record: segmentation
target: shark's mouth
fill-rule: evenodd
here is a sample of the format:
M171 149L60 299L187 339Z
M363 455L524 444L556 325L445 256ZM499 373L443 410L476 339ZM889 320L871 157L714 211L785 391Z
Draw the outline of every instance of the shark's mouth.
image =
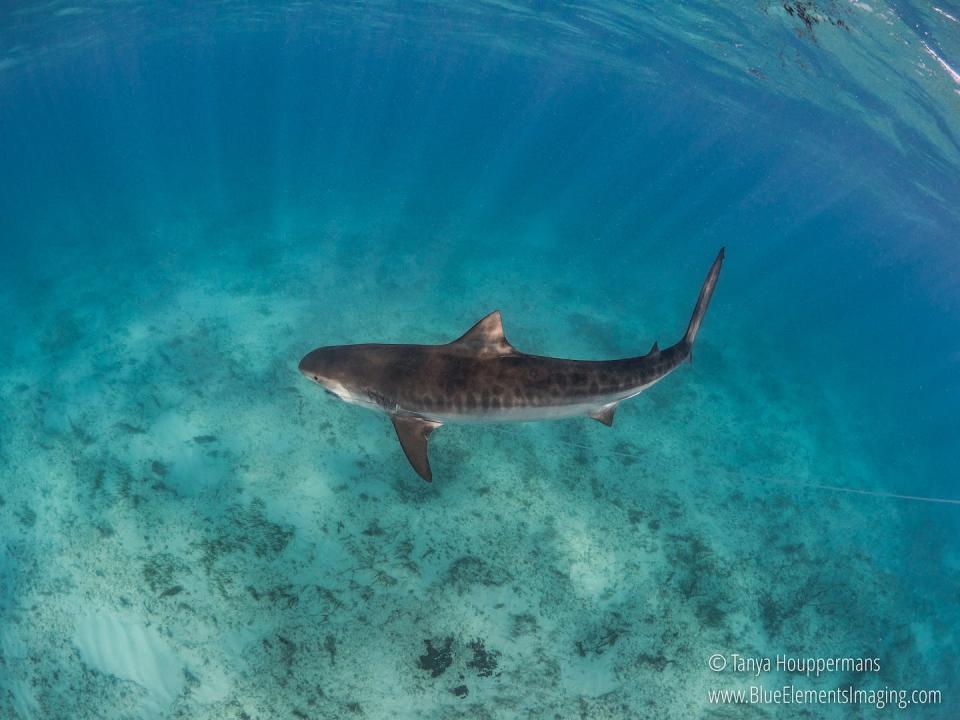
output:
M325 380L318 375L308 375L308 378L313 382L321 386L325 393L331 396L335 397L339 399L341 396L327 385Z
M324 390L328 394L342 401L350 403L356 403L357 399L348 387L337 381L318 377L316 381Z

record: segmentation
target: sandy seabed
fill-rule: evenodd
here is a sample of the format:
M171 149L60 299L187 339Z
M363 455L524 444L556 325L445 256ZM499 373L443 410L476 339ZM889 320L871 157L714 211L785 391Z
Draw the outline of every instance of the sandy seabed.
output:
M641 318L642 296L612 305L602 278L571 290L574 275L474 263L470 277L419 263L411 251L384 257L376 230L311 227L304 233L322 244L269 237L241 252L210 253L192 226L156 231L181 237L142 268L120 255L100 269L63 274L30 310L6 321L13 334L0 376L3 404L0 582L0 716L25 718L135 718L603 718L778 717L782 706L710 706L707 692L757 684L749 673L710 671L711 654L879 657L877 673L763 674L763 685L957 688L955 675L942 659L957 656L958 605L926 587L916 520L898 501L810 489L803 483L871 478L871 459L858 451L858 424L824 388L791 386L789 366L774 375L769 359L737 337L721 284L692 363L620 409L612 430L588 419L514 426L444 427L430 442L435 483L426 485L409 468L384 417L333 401L297 375L298 357L316 345L355 341L440 342L454 338L495 305L503 310L508 336L523 351L579 357L623 356L680 333L701 277L674 277L675 291ZM872 717L870 707L805 707L814 717ZM948 586L957 587L959 564L947 562ZM942 705L923 717L948 717Z

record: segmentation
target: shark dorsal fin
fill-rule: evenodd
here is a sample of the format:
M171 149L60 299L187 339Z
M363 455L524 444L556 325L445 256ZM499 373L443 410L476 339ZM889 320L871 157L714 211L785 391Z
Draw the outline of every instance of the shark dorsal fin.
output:
M476 323L462 336L449 344L467 351L480 357L492 357L515 354L517 352L507 340L504 334L500 310L495 310Z
M654 355L658 353L659 353L658 341L655 341L648 354L649 355Z
M441 423L413 416L390 415L402 448L411 465L420 476L428 482L432 482L432 472L429 465L428 454L428 440L430 435Z

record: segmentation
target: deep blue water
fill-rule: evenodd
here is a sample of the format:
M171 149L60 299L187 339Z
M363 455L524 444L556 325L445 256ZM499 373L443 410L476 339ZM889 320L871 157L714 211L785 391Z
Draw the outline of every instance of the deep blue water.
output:
M960 342L960 79L960 7L842 3L525 6L441 3L330 5L43 3L0 10L0 493L0 717L745 717L708 701L708 690L756 685L749 675L706 668L710 654L880 657L881 671L794 678L798 687L929 688L943 692L941 704L900 710L833 704L806 707L816 717L954 717L959 706L960 506L956 467ZM709 263L722 245L728 257L691 364L620 408L611 430L587 419L516 426L442 427L430 442L435 483L426 486L409 469L385 418L335 402L298 376L297 360L314 346L355 342L446 342L498 307L510 339L523 352L598 359L636 355L679 338ZM794 717L795 707L754 705L758 717Z

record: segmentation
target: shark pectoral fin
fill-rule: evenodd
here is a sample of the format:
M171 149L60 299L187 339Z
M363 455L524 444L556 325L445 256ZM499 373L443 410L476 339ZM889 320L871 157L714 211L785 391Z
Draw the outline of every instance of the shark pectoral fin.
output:
M418 417L410 416L390 415L402 448L407 458L414 469L427 483L433 480L428 458L428 438L433 431L443 423L426 420Z
M614 419L614 415L617 405L616 401L607 405L605 405L590 413L590 417L597 420L607 426L612 426Z
M448 344L454 347L461 348L480 358L495 357L516 354L516 350L507 340L503 330L501 314L499 310L495 310L476 323L464 335Z

